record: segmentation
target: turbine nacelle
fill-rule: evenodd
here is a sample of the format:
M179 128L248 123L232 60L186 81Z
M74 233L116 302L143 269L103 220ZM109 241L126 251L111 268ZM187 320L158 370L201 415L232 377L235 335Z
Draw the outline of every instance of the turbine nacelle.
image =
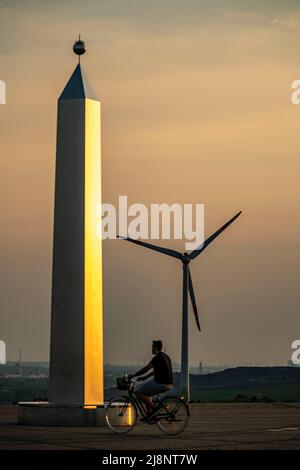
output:
M188 265L190 263L191 259L188 253L184 252L186 253L183 253L182 262L183 264Z

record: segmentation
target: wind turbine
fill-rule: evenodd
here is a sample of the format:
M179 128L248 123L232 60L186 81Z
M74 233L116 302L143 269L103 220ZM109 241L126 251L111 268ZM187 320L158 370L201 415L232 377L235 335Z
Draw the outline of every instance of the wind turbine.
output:
M208 238L204 242L204 243L190 253L185 252L181 253L177 251L126 237L117 236L119 238L164 254L180 260L182 262L183 272L183 284L182 307L182 334L181 357L181 375L180 382L181 396L190 402L189 375L188 340L188 293L189 293L198 329L201 330L194 292L190 270L189 263L204 251L212 241L216 238L230 225L239 217L242 211L240 211Z

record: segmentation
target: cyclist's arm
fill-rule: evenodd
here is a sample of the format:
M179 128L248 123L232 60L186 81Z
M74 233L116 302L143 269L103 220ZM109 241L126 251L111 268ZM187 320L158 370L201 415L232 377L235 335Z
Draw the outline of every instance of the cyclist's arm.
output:
M149 363L144 367L135 373L131 375L131 378L138 376L143 375L147 372L152 368L152 366L151 362Z

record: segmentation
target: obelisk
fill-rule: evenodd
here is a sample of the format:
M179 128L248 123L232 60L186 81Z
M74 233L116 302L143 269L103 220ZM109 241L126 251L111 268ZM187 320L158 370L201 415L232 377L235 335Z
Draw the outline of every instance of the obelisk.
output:
M56 163L53 255L50 362L49 403L60 405L81 405L85 407L103 404L103 320L102 297L102 244L97 232L97 210L101 203L100 103L88 86L79 62L58 100L57 139ZM84 43L79 40L74 46L74 52L80 55L85 52Z

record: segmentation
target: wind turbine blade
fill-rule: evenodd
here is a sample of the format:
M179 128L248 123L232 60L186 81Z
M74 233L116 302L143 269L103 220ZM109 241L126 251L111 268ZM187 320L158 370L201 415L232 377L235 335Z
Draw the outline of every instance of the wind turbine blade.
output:
M171 249L165 248L155 245L137 240L127 237L116 236L119 238L130 242L150 249L167 255L178 259L182 260L183 256L181 253Z
M203 245L196 249L192 252L189 255L190 259L193 259L197 257L201 252L205 250L210 243L216 238L230 225L239 217L242 212L243 211L240 211L226 223L213 234L206 240L204 241Z
M191 275L190 270L189 268L188 270L189 279L188 286L189 292L192 305L194 313L197 326L199 330L200 332L201 330L200 324L196 302L194 292Z

